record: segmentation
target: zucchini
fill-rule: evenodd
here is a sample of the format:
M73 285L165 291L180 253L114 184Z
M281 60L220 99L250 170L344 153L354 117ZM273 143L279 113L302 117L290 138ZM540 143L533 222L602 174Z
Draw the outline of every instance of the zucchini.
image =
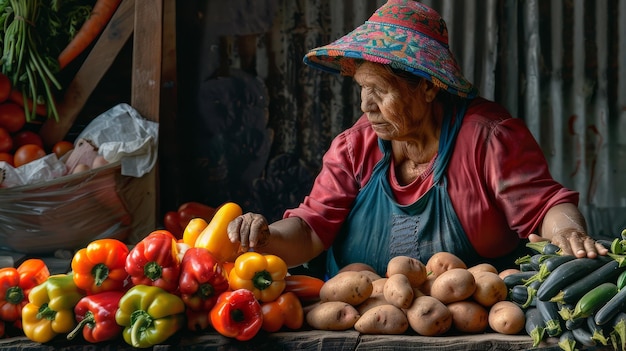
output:
M545 325L544 320L539 310L535 307L531 307L525 310L525 315L526 319L525 324L525 330L528 335L532 338L533 342L533 347L537 347L544 338L545 334Z
M565 329L570 331L575 329L579 327L585 323L585 319L581 318L577 319L565 319Z
M538 272L534 271L527 271L523 272L519 272L511 274L508 275L503 278L503 280L505 284L509 289L517 285L524 284L530 279L534 277Z
M593 315L591 315L585 319L587 323L587 328L592 335L592 339L599 343L603 345L607 345L609 340L607 337L607 334L604 329L600 326L596 325L595 320Z
M561 256L557 256L551 257L543 261L542 260L542 265L547 272L548 273L552 272L557 267L566 262L572 261L572 260L576 259L576 257L572 255L565 255Z
M618 291L617 286L611 282L606 282L599 285L585 293L576 304L570 316L571 319L586 318L597 311L615 296Z
M548 336L553 337L559 336L562 332L563 328L563 320L559 314L559 306L556 302L536 300L536 307L539 311L543 319L545 325L545 329Z
M615 350L626 350L626 312L619 312L612 320L610 323L612 327L611 336L611 340L613 344Z
M559 338L558 345L561 350L566 351L573 351L577 350L576 345L576 340L573 335L573 332L570 330L565 330L561 335Z
M510 300L518 305L522 308L526 308L532 305L532 303L534 300L531 296L529 291L529 287L523 284L519 284L509 289L509 300Z
M546 241L541 241L537 242L530 242L526 243L526 247L527 247L533 250L537 253L542 254L560 254L561 250L559 246L551 243L552 242Z
M607 302L595 313L595 323L598 325L603 325L609 322L615 316L620 312L625 310L626 304L626 289L620 290Z
M543 282L537 292L537 297L541 300L547 301L554 297L560 290L577 280L581 279L607 262L606 260L586 258L577 258L575 259L561 264L552 271Z
M622 272L626 271L626 267L620 267L618 262L614 260L611 260L591 273L577 281L576 281L564 288L551 299L552 301L569 304L570 303L575 303L587 292L603 283L610 282L614 282L618 275Z
M573 335L575 340L579 343L584 346L592 347L597 345L596 341L593 339L593 335L587 328L586 322L582 324L582 325L577 328L573 329L572 332Z
M620 290L626 286L626 271L623 271L618 277L616 283L617 286Z
M536 271L538 270L538 266L537 266L533 263L529 261L529 262L520 263L519 266L520 271L524 272L531 271Z

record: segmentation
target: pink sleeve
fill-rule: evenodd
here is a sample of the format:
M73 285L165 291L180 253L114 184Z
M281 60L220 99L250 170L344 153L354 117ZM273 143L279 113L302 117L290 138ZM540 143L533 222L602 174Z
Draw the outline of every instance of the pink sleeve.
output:
M561 184L554 180L549 172L548 164L540 147L522 120L517 118L510 118L500 122L494 129L488 141L485 162L485 171L487 186L493 190L495 199L506 218L511 228L519 233L522 238L526 238L530 233L535 233L545 215L550 208L561 203L569 203L578 204L578 193L565 188Z
M296 216L301 218L312 228L322 241L326 248L330 247L337 233L351 210L354 200L360 189L367 181L376 162L382 156L378 147L376 134L372 130L366 118L362 117L354 126L340 134L334 139L322 160L322 169L316 178L310 193L297 208L288 210L284 213L283 218Z

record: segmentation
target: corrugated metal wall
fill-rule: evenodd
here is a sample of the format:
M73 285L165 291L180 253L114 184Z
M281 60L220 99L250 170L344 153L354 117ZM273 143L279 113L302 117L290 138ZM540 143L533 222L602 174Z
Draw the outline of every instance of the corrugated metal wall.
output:
M581 206L593 231L599 236L613 236L626 226L626 0L524 0L424 0L423 2L440 12L448 25L451 47L467 77L479 87L482 95L502 103L517 117L524 119L544 150L555 178L581 194ZM269 91L269 126L274 132L270 161L282 154L292 154L314 174L319 166L323 153L333 136L351 124L360 114L357 91L351 80L322 73L304 66L301 61L308 49L330 42L364 22L384 0L265 0L266 7L275 11L269 28L252 33L232 33L256 37L252 67L246 67L238 52L243 50L241 45L229 53L229 66L241 69L263 80ZM217 65L204 65L200 80L213 75ZM220 60L210 39L206 56Z

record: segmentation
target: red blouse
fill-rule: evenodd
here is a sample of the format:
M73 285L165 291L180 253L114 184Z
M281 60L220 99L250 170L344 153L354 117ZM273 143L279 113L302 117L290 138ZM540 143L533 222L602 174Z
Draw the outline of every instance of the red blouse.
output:
M578 203L578 193L565 188L551 177L543 152L522 120L511 116L502 106L482 98L476 98L470 105L461 126L446 174L448 181L448 192L454 208L467 236L478 254L487 258L500 257L512 251L517 245L520 239L536 231L547 211L559 203ZM377 138L366 117L362 116L354 125L337 136L324 156L322 169L316 179L311 192L297 208L285 211L284 217L298 216L307 222L324 243L325 247L329 248L347 215L358 192L368 181L375 165L382 157ZM399 204L410 204L425 193L432 184L433 173L429 170L409 185L401 186L396 182L393 164L390 168L390 183Z

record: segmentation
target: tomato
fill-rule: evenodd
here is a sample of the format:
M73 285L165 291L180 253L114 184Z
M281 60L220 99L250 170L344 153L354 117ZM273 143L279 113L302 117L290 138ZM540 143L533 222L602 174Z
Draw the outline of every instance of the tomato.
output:
M13 136L13 145L14 149L16 149L23 145L30 144L35 144L43 148L44 146L42 138L39 134L29 130L22 130Z
M9 165L14 166L13 160L13 156L11 153L5 152L0 152L0 161L3 161L8 163Z
M60 158L75 147L73 143L68 141L63 140L54 144L53 149L52 147L52 152L55 153L58 158Z
M2 102L6 101L9 97L11 92L12 86L10 79L5 75L1 73L0 74L0 102Z
M11 133L15 133L19 131L23 128L26 123L26 118L25 113L22 107L16 103L6 101L0 105L0 127L4 128Z
M20 147L15 151L14 156L14 163L15 167L19 167L25 164L43 157L47 154L44 149L38 145L34 144L27 144Z
M13 146L13 140L9 132L4 128L0 127L0 152L9 152L12 150Z

